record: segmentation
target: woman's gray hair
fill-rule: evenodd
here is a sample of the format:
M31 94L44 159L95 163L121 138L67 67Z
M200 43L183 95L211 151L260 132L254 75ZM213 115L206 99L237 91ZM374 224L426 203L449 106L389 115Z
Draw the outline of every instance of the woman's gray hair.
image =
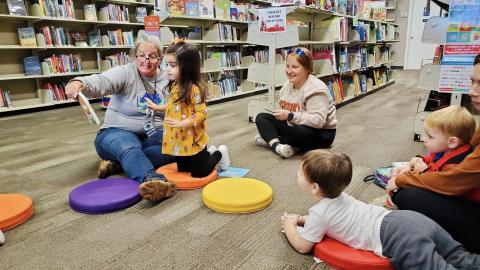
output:
M161 56L161 51L162 45L161 47L161 42L158 36L152 35L147 34L145 31L141 30L138 33L138 35L133 48L131 49L130 53L131 57L135 57L137 53L138 49L141 44L148 43L154 44L156 48L159 56Z

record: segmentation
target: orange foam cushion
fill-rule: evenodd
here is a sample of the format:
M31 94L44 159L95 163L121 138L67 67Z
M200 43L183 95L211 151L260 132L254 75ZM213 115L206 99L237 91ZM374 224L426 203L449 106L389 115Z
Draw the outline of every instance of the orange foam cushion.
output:
M200 188L217 179L217 171L215 168L208 176L200 178L196 178L192 177L190 173L186 172L178 172L177 165L176 163L172 163L158 168L156 172L162 174L166 177L168 181L175 183L177 189L196 189Z
M0 230L7 230L12 228L24 222L32 215L33 211L33 203L31 198L25 195L19 194L0 194Z
M387 259L378 256L370 251L359 250L348 246L334 239L325 236L322 241L316 244L313 249L313 255L334 268L341 270L394 270Z

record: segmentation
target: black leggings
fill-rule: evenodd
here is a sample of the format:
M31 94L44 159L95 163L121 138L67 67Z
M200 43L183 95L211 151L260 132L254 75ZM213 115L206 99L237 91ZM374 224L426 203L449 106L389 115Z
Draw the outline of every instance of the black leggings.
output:
M278 138L281 144L287 144L300 148L301 151L305 151L322 148L328 148L333 142L335 137L336 131L335 129L318 129L303 125L297 125L289 126L286 121L277 120L271 113L261 113L257 115L255 122L258 130L262 137L267 143L273 139Z
M219 151L215 151L212 155L207 150L206 146L202 151L192 156L176 156L177 166L179 172L190 172L192 177L198 178L208 176L214 169L220 160L222 155Z
M423 214L436 222L449 233L456 240L464 245L465 249L471 252L480 254L480 203L476 203L459 197L447 196L439 194L426 190L412 187L408 187L395 192L392 198L393 202L402 210L412 210Z

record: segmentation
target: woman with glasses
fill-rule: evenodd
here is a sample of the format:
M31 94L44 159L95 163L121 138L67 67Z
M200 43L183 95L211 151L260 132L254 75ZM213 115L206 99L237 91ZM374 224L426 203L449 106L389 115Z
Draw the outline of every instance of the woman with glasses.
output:
M307 49L302 47L289 50L286 62L286 73L288 80L283 86L280 91L279 109L275 110L270 113L261 113L256 116L256 125L259 132L255 138L256 144L270 148L276 153L284 158L288 158L294 155L298 151L304 152L309 150L329 147L332 143L335 137L337 120L336 117L336 110L326 85L320 80L313 75L313 66L312 53Z
M167 98L162 90L168 82L167 74L159 69L162 57L160 41L158 37L147 35L139 35L134 47L131 52L132 62L125 65L112 68L103 73L84 77L76 77L66 85L66 93L68 97L76 99L80 91L89 97L100 97L106 95L112 95L110 102L105 115L104 123L95 140L95 147L98 154L102 159L99 165L98 174L99 178L105 178L121 169L126 173L127 177L142 183L150 181L160 180L162 193L155 197L160 200L173 196L175 192L175 185L166 181L165 176L155 173L154 169L174 161L173 157L161 154L161 149L163 138L163 113L158 113L148 108L146 98L157 104L166 104ZM140 189L140 194L145 194L145 185L141 184Z

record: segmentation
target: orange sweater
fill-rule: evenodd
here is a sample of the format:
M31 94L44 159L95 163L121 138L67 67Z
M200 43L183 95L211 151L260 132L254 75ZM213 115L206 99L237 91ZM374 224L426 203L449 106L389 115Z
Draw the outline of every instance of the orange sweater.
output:
M427 172L419 174L419 173L408 172L397 176L395 182L398 187L402 187L411 186L426 189L441 194L455 196L465 196L473 200L478 202L480 201L479 194L471 194L475 189L475 192L480 189L480 146L478 146L480 141L480 129L477 130L471 143L475 147L474 151L470 154L458 165L439 172Z

